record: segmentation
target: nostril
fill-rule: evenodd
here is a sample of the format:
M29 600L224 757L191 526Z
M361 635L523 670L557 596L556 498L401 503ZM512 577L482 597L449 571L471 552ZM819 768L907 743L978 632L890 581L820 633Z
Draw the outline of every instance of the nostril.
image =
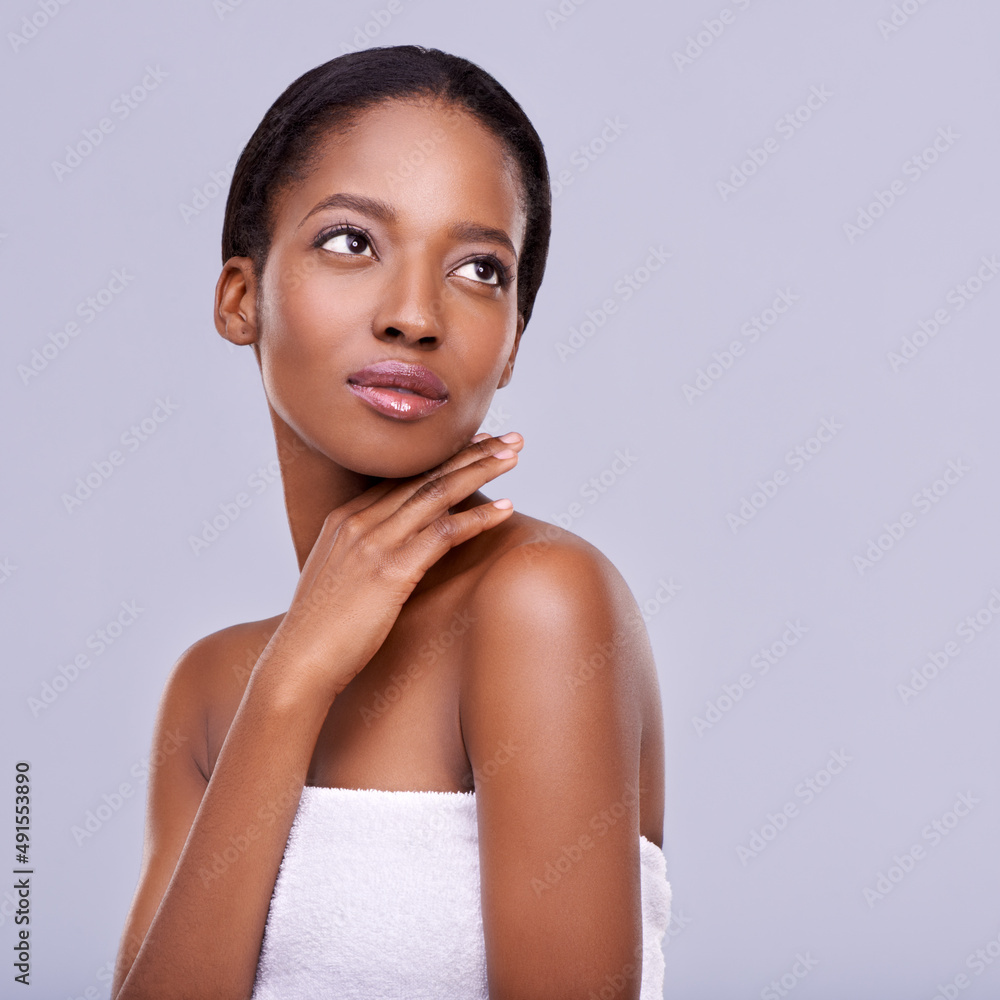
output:
M412 336L407 334L398 328L389 326L384 328L380 335L381 337L404 342L412 341L413 344L425 347L437 345L438 341L437 334L417 335L415 331Z

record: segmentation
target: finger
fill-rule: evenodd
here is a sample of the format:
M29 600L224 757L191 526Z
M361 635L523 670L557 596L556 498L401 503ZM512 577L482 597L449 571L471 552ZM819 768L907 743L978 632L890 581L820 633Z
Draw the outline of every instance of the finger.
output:
M403 545L459 501L469 496L485 484L515 466L519 455L511 445L501 442L502 448L440 476L429 479L417 487L382 524L387 544ZM482 442L476 449L489 442Z
M502 436L495 438L488 435L476 435L472 442L423 476L424 481L442 476L502 450L510 449L518 451L523 447L524 439L518 432L510 432Z
M343 511L345 515L363 509L383 497L402 484L420 485L428 480L469 464L477 459L494 453L507 447L513 449L520 449L523 445L523 438L518 432L510 432L497 439L484 432L475 436L465 447L431 470L408 477L386 477L337 509Z
M469 444L434 468L410 477L392 480L394 490L398 484L398 494L392 497L396 509L412 495L416 489L427 483L496 453L507 449L519 451L523 446L523 437L516 432L510 432L498 438L476 435L481 439L474 444Z
M475 444L470 444L438 466L421 474L401 479L393 478L385 479L337 509L337 523L352 514L364 512L366 518L371 517L371 527L392 516L426 484L482 461L488 460L498 453L516 453L523 445L523 437L516 432L510 432L498 438L493 438L487 435ZM495 472L486 478L480 477L464 495L452 498L451 503L473 492L500 472ZM446 508L441 506L432 516L442 513Z
M338 523L353 514L361 511L371 506L396 488L400 480L390 479L383 479L341 505L330 511L327 519L333 519Z
M420 569L423 574L450 549L491 528L507 519L513 513L513 506L508 497L452 514L445 514L433 521L416 535L416 537L401 550L416 559ZM497 507L500 503L508 506Z

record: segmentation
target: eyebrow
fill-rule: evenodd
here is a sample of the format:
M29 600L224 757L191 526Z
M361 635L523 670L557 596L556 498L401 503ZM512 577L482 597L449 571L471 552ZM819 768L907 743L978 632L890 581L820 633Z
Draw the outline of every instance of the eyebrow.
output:
M380 200L364 196L347 193L336 193L317 203L304 217L297 228L301 228L311 216L326 209L340 207L351 209L366 214L383 222L392 223L397 220L397 215L390 205ZM447 232L452 239L472 241L482 240L495 242L506 248L512 255L516 264L518 260L518 254L510 237L504 230L468 221L461 221L452 225Z
M302 220L297 228L301 228L312 215L329 208L344 207L361 212L385 222L395 222L396 214L388 204L379 200L363 196L346 193L339 193L330 196L315 205Z
M517 265L518 255L513 243L507 233L503 230L478 224L473 222L464 221L453 224L449 230L449 236L455 239L471 241L484 240L498 243L508 250Z

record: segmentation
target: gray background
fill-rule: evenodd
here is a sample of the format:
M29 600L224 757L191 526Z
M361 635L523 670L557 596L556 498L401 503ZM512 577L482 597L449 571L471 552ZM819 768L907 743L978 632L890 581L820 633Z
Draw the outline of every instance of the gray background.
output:
M485 430L523 432L525 452L503 489L525 513L552 520L580 502L582 514L566 524L609 554L647 612L663 693L667 772L666 851L675 918L665 942L667 997L763 997L784 974L799 998L928 998L964 973L963 997L997 995L1000 961L975 971L966 958L1000 935L996 695L998 593L996 341L1000 281L957 292L998 251L997 6L987 2L924 1L889 2L761 0L665 4L596 0L482 5L404 0L368 44L429 44L476 60L513 91L542 135L558 190L549 266L510 386L499 392ZM270 103L298 74L344 51L385 1L151 5L95 0L68 3L46 22L41 4L14 0L0 16L3 119L0 273L4 318L0 355L4 436L0 591L5 643L3 761L33 763L33 993L46 997L106 997L119 934L138 874L150 732L163 682L180 651L207 632L286 609L297 575L278 482L267 485L210 548L195 556L188 540L276 456L258 372L250 351L230 348L210 323L222 214L230 166ZM134 623L42 709L31 705L126 601L143 609ZM117 447L127 460L71 513L62 496ZM898 686L950 641L960 653L905 702ZM106 116L115 128L64 177L51 167ZM18 371L74 318L80 330L27 384ZM120 436L152 414L160 398L177 407L134 452L123 449ZM76 305L106 287L115 268L133 278L89 324ZM764 674L751 658L780 640L789 620L808 631ZM795 301L755 342L740 331L783 291ZM579 490L610 466L618 449L635 460L592 504ZM916 844L924 851L882 899L864 895ZM125 119L111 111L117 95L141 84L150 66L160 78ZM780 469L785 475L742 526L727 519ZM91 837L73 833L107 800L121 804ZM656 272L639 271L653 246L671 255ZM708 368L736 340L745 350L728 367ZM14 939L8 906L0 906L4 952ZM754 149L742 186L720 190ZM33 15L41 26L27 42L11 41ZM790 802L792 816L780 831L766 824ZM610 297L616 309L600 326L591 318ZM845 231L875 201L868 228ZM917 332L943 308L936 337ZM795 980L796 956L809 954L811 970ZM906 336L917 350L892 366ZM832 752L850 761L822 774ZM704 393L685 395L702 368ZM559 356L575 328L579 349ZM962 794L975 806L948 815ZM7 966L0 995L14 995ZM882 558L861 564L871 542ZM978 631L957 628L979 612Z

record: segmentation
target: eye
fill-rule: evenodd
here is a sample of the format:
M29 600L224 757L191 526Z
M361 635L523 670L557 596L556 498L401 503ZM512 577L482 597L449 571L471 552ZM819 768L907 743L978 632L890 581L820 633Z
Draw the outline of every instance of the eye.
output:
M469 262L456 269L455 273L472 279L480 283L497 286L505 285L505 270L498 260L490 258L480 258Z
M343 227L321 237L320 245L325 249L349 255L374 257L369 238L361 231L351 227Z

